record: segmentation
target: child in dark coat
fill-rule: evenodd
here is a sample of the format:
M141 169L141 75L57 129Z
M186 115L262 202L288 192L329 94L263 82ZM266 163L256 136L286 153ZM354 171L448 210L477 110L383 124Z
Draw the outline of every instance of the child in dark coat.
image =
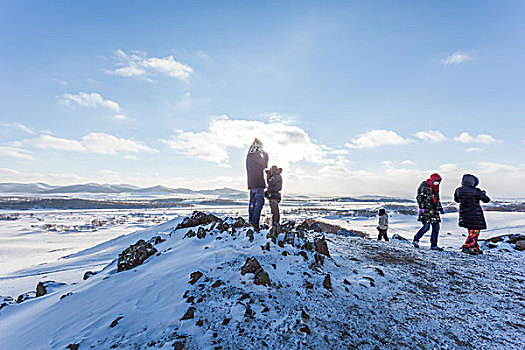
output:
M272 216L272 225L277 233L281 232L280 231L280 222L279 203L281 200L281 193L283 182L281 174L283 169L276 167L278 166L273 165L270 169L266 171L267 177L268 188L267 189L267 198L269 199Z
M464 174L462 180L462 186L456 189L454 196L454 200L459 204L459 226L468 229L468 237L462 248L462 252L473 254L482 254L483 252L479 248L477 241L481 230L486 229L487 227L480 201L487 203L491 200L482 189L476 188L479 183L478 178L470 174Z
M388 241L387 233L389 220L388 214L387 214L385 209L381 208L379 211L379 220L377 228L378 232L379 230L378 240L381 240L382 238L386 241Z

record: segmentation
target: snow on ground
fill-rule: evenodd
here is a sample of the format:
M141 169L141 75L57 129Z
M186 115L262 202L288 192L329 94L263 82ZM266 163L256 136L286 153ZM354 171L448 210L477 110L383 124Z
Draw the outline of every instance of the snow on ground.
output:
M205 238L185 237L188 229L174 230L180 219L117 237L45 265L28 268L29 275L51 266L74 267L81 273L88 269L101 272L83 282L80 278L41 297L6 306L0 312L0 344L7 349L63 349L69 344L79 344L79 349L172 349L174 343L184 344L190 349L507 349L523 349L525 268L521 251L488 250L483 256L470 256L461 253L454 247L443 252L412 248L408 243L386 242L326 234L331 257L326 257L323 264L315 264L314 252L299 248L305 242L296 238L296 245L285 244L281 247L269 241L265 230L254 234L253 243L246 234L248 228L222 232L216 229L207 233ZM140 239L147 239L159 234L167 240L155 246L160 252L135 269L117 273L115 260L121 250ZM240 275L241 268L247 257L256 257L271 279L271 286L253 285L254 274ZM418 226L393 216L393 226L404 223L407 232ZM204 275L195 285L189 284L190 274L200 270ZM190 306L195 308L194 318L180 320ZM331 276L331 290L322 286L327 275ZM361 226L373 232L372 218ZM306 238L311 242L316 234L310 231ZM521 217L508 224L520 226ZM269 242L270 250L260 249ZM352 229L357 220L350 220ZM299 254L303 250L307 260Z

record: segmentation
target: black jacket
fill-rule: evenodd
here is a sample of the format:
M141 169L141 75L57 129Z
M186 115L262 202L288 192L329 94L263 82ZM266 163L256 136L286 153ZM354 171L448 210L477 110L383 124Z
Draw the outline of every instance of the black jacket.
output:
M246 160L247 175L248 185L248 189L255 189L266 188L266 185L264 177L264 170L268 164L268 154L257 151L258 152L248 153Z
M419 209L423 209L426 210L422 213L419 213L418 221L425 223L437 223L441 222L440 213L443 209L440 201L439 194L437 191L432 190L431 186L425 181L421 183L418 189L417 200Z
M480 201L487 203L491 200L485 193L485 192L476 187L479 183L479 180L474 176L469 174L465 174L462 179L462 186L456 189L454 196L454 200L459 203L459 226L472 230L485 230L487 227Z
M280 191L282 190L283 181L281 176L282 170L281 168L276 168L272 167L272 169L267 171L267 176L268 188L267 193L269 194L266 196L270 199L276 199L281 200L281 195Z

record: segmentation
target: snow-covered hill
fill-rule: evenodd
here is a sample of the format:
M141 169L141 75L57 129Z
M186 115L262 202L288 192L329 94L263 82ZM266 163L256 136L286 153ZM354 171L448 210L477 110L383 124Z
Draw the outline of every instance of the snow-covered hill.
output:
M387 242L325 234L328 252L319 233L299 231L288 225L288 239L282 234L273 243L268 230L254 231L240 219L227 219L180 229L182 219L175 219L155 227L120 237L61 259L63 268L99 266L100 262L115 259L95 275L69 285L51 285L47 294L18 303L11 303L0 310L0 345L6 349L183 349L516 349L523 349L523 330L525 326L525 280L524 253L508 247L488 251L482 256L470 256L454 251L436 252L425 249L417 250L402 241ZM117 272L119 253L138 240L148 241L157 236L161 238L152 241L157 251L140 265L127 271ZM261 265L252 269L245 263L253 258Z

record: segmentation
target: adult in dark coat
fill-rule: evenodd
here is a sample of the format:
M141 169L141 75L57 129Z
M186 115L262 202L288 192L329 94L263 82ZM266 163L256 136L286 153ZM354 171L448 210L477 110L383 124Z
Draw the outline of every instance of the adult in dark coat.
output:
M413 242L414 247L419 248L419 241L424 234L432 227L431 240L431 250L444 250L437 246L438 237L441 219L439 214L444 214L439 194L439 187L442 180L441 176L435 172L427 180L422 182L418 189L417 200L419 208L419 212L418 221L421 221L423 225L414 237Z
M263 149L263 144L256 137L251 146L247 155L246 162L247 176L248 188L250 191L249 218L250 223L257 228L259 227L260 217L261 212L264 205L264 191L266 187L266 183L264 177L264 171L268 165L268 154Z
M464 174L462 180L462 186L456 189L454 196L455 202L459 203L459 226L468 229L468 237L465 243L462 247L463 252L467 253L478 254L482 253L477 242L480 231L486 229L487 227L482 208L479 201L487 203L491 200L486 194L486 192L478 188L479 181L478 178L470 174Z

